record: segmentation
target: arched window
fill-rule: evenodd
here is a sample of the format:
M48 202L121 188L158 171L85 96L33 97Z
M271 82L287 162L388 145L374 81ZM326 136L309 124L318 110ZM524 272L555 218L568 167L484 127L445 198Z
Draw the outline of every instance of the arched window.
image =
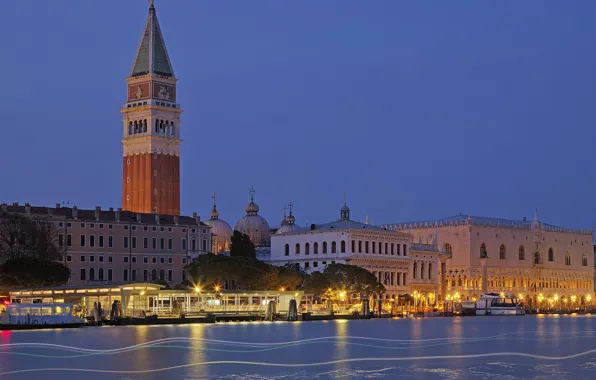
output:
M519 260L525 260L525 249L523 245L519 247Z
M151 273L151 275L152 281L156 281L157 279L157 270L155 269L153 269Z
M428 279L431 279L432 281L432 263L429 263L428 268Z
M313 254L318 254L318 244L316 241L313 245Z
M445 243L444 250L446 253L452 255L452 247L449 243Z
M160 123L159 119L156 119L155 124L155 132L158 133L159 133L159 123Z
M458 286L461 287L462 285L462 279L460 276L458 279Z
M565 257L565 265L571 265L571 258L570 254L566 254Z
M487 252L486 245L485 243L482 243L480 247L480 257L485 257L487 256Z
M90 281L94 281L95 279L95 272L94 268L90 268L89 271L89 279Z
M417 278L418 264L415 262L413 265L413 278L415 279Z
M164 121L162 120L160 120L159 129L159 133L163 134L164 130Z
M583 255L582 256L582 266L588 266L588 260L585 254Z
M549 248L548 255L548 261L554 261L554 253L552 248Z
M421 279L424 279L425 277L425 265L423 262L421 265L420 275L421 273Z
M346 243L345 241L341 241L341 253L345 253L346 251Z
M506 259L506 249L504 244L501 244L499 250L500 259Z
M132 120L129 124L129 128L128 133L129 135L133 134L133 123Z
M164 279L165 281L165 271L164 269L160 269L159 274L159 279L163 281Z
M147 122L146 118L143 122L143 133L146 133L147 131Z
M305 255L309 255L310 251L310 245L307 241L307 243L305 243Z
M98 280L100 281L104 281L104 270L103 268L99 268L98 273Z
M173 122L171 122L170 129L170 135L174 135L175 133L175 127Z
M331 253L337 253L336 244L336 243L334 240L331 244Z
M285 252L284 250L285 256L289 256L289 244L286 244L285 247Z
M327 242L323 242L322 251L323 254L326 254L327 252Z
M295 248L295 254L300 254L300 244L298 243L296 243Z

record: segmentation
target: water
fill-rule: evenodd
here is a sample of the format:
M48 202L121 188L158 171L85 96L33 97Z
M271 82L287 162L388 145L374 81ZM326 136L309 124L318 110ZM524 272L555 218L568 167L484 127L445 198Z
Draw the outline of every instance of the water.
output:
M331 321L327 322L225 323L206 325L100 327L39 331L1 332L0 379L40 379L49 380L71 378L122 380L153 379L318 379L341 378L386 379L402 378L423 379L459 379L474 378L517 379L521 378L550 379L594 378L596 374L596 316L527 316L523 317L479 317L394 320Z

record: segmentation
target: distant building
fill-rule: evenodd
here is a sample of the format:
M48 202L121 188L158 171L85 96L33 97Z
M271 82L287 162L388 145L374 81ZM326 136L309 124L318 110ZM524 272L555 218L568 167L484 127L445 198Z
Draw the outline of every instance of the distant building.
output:
M392 224L384 227L392 230L411 233L415 241L424 242L436 240L443 251L452 257L446 260L445 283L447 293L459 292L466 298L471 299L481 294L481 266L479 258L482 253L488 253L488 291L520 295L527 301L537 299L541 293L545 297L575 295L580 302L589 294L593 297L594 287L594 233L592 229L578 230L559 227L540 222L536 212L532 220L513 220L461 215L439 220Z
M176 88L177 79L175 75L158 21L155 8L151 3L145 27L129 77L127 78L128 90L127 100L121 111L123 116L123 164L122 209L130 212L149 214L153 212L157 214L180 215L180 145L181 141L180 118L182 111L177 103Z
M265 218L259 215L258 216L259 206L254 201L255 190L251 186L250 195L250 203L245 207L246 215L237 222L234 229L249 236L252 242L257 249L268 250L271 244L271 233L269 225Z
M323 271L327 265L337 263L355 265L366 269L375 275L387 290L385 298L395 298L401 295L417 292L423 295L424 303L434 303L440 290L439 281L440 254L435 244L413 243L409 234L351 220L349 208L345 203L340 211L340 219L322 224L313 224L307 228L297 226L291 212L281 227L271 238L271 256L261 258L280 266L288 264L298 265L308 272Z
M55 208L13 204L0 204L0 218L16 214L30 218L42 218L54 222L57 228L58 244L65 248L65 255L59 260L71 269L71 277L69 283L73 285L96 284L123 284L131 282L153 282L159 280L165 281L172 285L180 284L185 279L184 266L198 255L211 251L211 227L200 221L199 215L183 216L136 213L115 209L102 210L99 206L94 210L80 210L76 207L61 207L58 203Z
M219 218L219 212L217 211L216 202L217 197L214 193L213 200L214 198L213 208L210 215L210 219L204 222L211 227L212 237L212 252L217 253L229 253L231 244L231 239L233 231L229 224L225 221Z

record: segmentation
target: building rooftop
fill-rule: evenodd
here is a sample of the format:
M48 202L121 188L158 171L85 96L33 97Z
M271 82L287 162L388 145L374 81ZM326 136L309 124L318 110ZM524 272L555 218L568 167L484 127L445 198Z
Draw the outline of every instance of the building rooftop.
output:
M208 225L201 221L198 215L188 216L163 215L159 214L144 214L110 208L107 210L103 210L99 207L93 210L78 209L76 206L70 207L64 207L57 203L55 207L35 206L31 206L27 203L23 205L16 203L9 205L5 203L0 205L0 213L13 213L27 215L39 216L62 217L69 220L112 223L133 223L155 225L173 225L200 226L206 228L210 228Z

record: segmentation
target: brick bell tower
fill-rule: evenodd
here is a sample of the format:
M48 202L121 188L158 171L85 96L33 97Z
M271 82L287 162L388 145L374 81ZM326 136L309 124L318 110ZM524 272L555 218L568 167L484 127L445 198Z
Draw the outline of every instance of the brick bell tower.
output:
M127 101L121 111L123 115L123 167L122 208L131 212L180 215L180 115L182 111L176 101L176 80L157 18L153 0L149 0L149 14L130 74L127 79L128 89Z

